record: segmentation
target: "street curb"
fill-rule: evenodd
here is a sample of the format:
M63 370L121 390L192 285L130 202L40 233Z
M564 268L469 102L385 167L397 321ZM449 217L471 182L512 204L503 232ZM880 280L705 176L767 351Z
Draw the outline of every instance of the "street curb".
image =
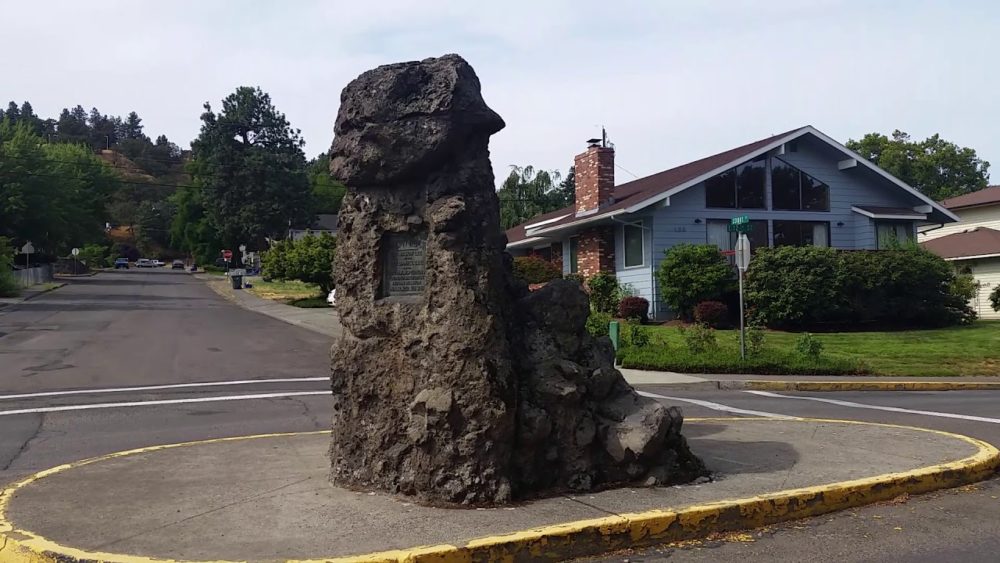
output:
M775 421L853 424L922 431L963 441L977 448L977 453L956 461L872 477L685 507L678 510L655 510L559 524L473 540L463 545L437 545L343 557L308 560L308 563L331 562L406 562L432 561L440 563L482 561L558 560L598 554L618 549L640 547L700 538L709 534L753 528L893 499L903 494L917 494L968 484L988 478L1000 467L1000 450L985 442L965 436L936 430L896 425L832 419L722 418L691 418L690 421L714 422L766 423ZM57 544L29 531L17 529L4 515L7 505L18 489L47 476L80 466L122 456L196 444L325 432L271 434L217 439L149 447L115 453L55 467L32 475L4 489L0 494L0 563L98 561L129 563L146 563L171 561L138 556L89 552Z
M799 391L804 392L847 392L870 391L1000 391L1000 381L994 382L930 381L845 381L841 382L746 380L706 380L699 382L660 383L647 381L637 382L628 381L634 386L652 386L665 387L675 391L734 391L749 390L783 392Z
M719 388L723 390L733 389L746 390L779 391L834 392L865 391L961 391L984 390L1000 390L1000 381L996 382L927 381L923 382L917 381L854 381L832 382L800 381L777 381L751 380L749 381L719 381Z
M42 291L34 292L26 297L15 303L0 303L0 311L3 311L8 308L15 306L60 288L66 285L66 282L58 282L54 281L48 283L58 284L53 287L46 289ZM1 559L0 563L2 563Z

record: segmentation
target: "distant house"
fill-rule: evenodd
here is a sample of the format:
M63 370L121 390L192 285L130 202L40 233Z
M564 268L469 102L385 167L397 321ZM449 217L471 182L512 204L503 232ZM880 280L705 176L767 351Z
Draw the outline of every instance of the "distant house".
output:
M751 223L750 246L814 245L848 249L879 249L892 240L915 240L917 225L950 223L959 220L952 212L811 126L805 126L630 182L615 186L615 149L596 142L575 158L576 194L574 205L534 218L507 231L508 249L514 254L537 254L562 264L564 273L578 273L588 277L600 271L610 271L650 301L653 318L664 318L669 312L659 297L654 274L663 259L665 250L679 243L711 243L726 251L733 250L736 236L727 229L732 216L747 215Z
M978 284L978 292L970 304L982 318L1000 319L1000 312L994 312L987 297L1000 283L1000 186L992 186L985 189L941 201L942 205L959 217L959 222L942 225L922 227L918 239L925 248L956 264L960 270L973 274Z
M316 220L310 228L304 229L289 229L289 238L293 240L299 240L308 236L317 236L322 233L327 233L334 236L336 235L338 224L338 214L318 214Z

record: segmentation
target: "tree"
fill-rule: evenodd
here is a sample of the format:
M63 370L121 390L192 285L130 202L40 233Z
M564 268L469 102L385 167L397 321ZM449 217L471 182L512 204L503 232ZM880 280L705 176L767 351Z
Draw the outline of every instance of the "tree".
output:
M860 141L849 140L846 146L936 201L983 189L989 184L989 163L979 158L975 150L942 139L936 134L922 141L913 141L906 132L895 130L891 138L878 133L868 133Z
M537 171L531 166L512 166L511 172L498 191L500 206L501 223L504 229L508 229L526 221L532 217L562 208L573 201L566 199L566 182L560 183L560 175L558 171Z
M281 238L290 225L307 225L312 222L310 188L300 134L274 106L269 95L258 88L241 87L222 101L222 110L216 115L209 103L205 103L200 136L192 143L193 159L190 168L194 182L201 188L205 215L221 241L232 248L244 243L251 249L264 249L267 239Z
M307 171L313 200L313 212L318 213L338 213L342 200L346 192L346 186L331 177L329 170L329 153L322 153L310 162L307 167Z
M113 170L84 147L65 144L45 144L24 120L15 126L6 118L0 125L0 236L10 237L18 245L30 239L41 253L54 254L67 251L71 247L102 239L108 199L118 186L118 179Z
M322 233L317 236L306 236L298 240L289 240L281 241L265 252L262 261L264 277L268 279L290 279L318 285L323 296L327 295L332 287L332 271L335 252L335 239L327 233Z
M11 297L15 296L20 292L12 273L13 259L13 249L10 244L9 240L5 237L0 236L0 297Z

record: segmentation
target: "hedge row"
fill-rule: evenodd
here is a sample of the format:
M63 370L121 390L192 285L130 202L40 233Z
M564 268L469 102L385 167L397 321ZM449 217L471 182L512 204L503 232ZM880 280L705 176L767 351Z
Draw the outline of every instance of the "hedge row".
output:
M770 327L795 329L834 326L933 327L970 322L976 315L967 305L973 286L940 257L918 248L871 251L845 251L816 247L761 248L754 257L745 276L745 297L751 319Z

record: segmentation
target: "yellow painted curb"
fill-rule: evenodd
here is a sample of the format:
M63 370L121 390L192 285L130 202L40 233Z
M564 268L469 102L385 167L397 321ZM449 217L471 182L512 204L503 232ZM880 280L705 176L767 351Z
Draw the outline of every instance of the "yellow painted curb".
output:
M734 387L751 390L774 391L842 392L857 391L952 391L995 390L1000 391L1000 381L996 382L926 381L845 381L779 381L751 380L750 381L735 382ZM720 387L725 388L729 382L720 382Z
M903 472L889 473L867 478L684 507L674 510L656 510L553 525L507 534L476 539L462 545L436 545L353 556L310 560L298 563L336 562L341 563L437 562L442 563L470 563L474 561L511 561L545 559L560 559L597 554L616 549L645 546L699 538L711 533L752 528L892 499L904 493L917 494L966 484L989 478L1000 466L1000 450L981 440L942 431L898 425L827 419L785 418L690 418L691 422L738 422L742 423L797 422L854 424L921 431L948 437L968 443L978 450L975 454L959 460ZM167 562L171 560L105 553L89 552L60 545L31 532L15 528L5 515L6 507L18 489L45 477L76 467L133 454L205 443L326 433L319 432L271 434L217 439L149 447L110 454L52 468L35 474L4 489L0 494L0 563L64 563L72 561L99 561L123 563Z

